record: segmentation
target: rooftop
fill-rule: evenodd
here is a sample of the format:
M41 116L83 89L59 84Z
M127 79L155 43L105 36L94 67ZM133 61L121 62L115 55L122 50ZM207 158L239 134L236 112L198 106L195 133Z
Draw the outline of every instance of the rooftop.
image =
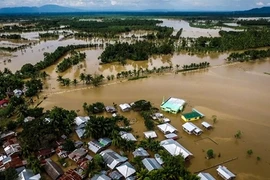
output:
M157 126L164 134L173 133L177 131L178 130L171 125L172 124L166 123L164 124L157 125Z
M187 120L195 118L200 118L204 117L204 115L195 109L193 109L192 112L186 113L181 115L185 118L184 121L186 119Z
M230 171L224 166L219 166L217 170L219 174L226 178L227 179L234 178L235 176L235 174L234 174Z
M162 108L174 111L174 112L178 112L178 111L183 109L183 105L184 106L186 102L182 99L181 99L170 97L170 98L166 100L166 101L161 104L161 108Z
M148 171L151 171L155 169L159 169L162 168L160 164L153 158L146 158L142 160L142 162L145 167Z
M120 135L122 139L125 139L129 141L137 141L133 134L131 133L123 132L125 131L120 131Z
M145 136L145 138L157 138L157 135L155 131L146 131L148 132L143 132Z
M127 161L129 159L127 158L122 156L110 149L109 149L102 151L100 154L103 158L104 161L110 169L113 169L120 164Z
M202 172L198 174L198 177L200 177L200 180L215 180L215 179L211 174L207 173L204 173Z
M133 153L134 157L148 157L149 155L149 153L144 149L140 147L136 149Z
M136 171L134 167L128 162L125 162L125 163L121 165L116 168L119 172L121 174L126 178L136 173Z
M184 159L188 158L188 157L193 155L192 153L185 148L179 143L176 141L172 139L166 139L168 140L164 140L160 142L160 145L165 149L173 156L181 155Z

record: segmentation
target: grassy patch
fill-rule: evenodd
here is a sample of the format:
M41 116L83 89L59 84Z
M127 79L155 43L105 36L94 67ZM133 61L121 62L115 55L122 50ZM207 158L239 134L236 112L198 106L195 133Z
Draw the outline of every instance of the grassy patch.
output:
M128 79L129 81L141 79L148 78L148 76L135 76L137 77L133 77Z
M270 75L270 73L266 72L263 73L269 75Z

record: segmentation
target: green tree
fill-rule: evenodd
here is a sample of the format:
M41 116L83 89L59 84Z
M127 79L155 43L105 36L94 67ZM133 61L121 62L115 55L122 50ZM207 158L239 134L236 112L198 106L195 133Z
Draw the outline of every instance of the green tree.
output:
M71 152L75 150L76 148L73 141L69 139L68 139L64 142L63 147L63 149L68 152Z
M250 148L247 152L247 153L250 157L253 153L253 150L251 149Z
M210 148L207 152L207 156L209 159L214 158L214 151L211 149Z

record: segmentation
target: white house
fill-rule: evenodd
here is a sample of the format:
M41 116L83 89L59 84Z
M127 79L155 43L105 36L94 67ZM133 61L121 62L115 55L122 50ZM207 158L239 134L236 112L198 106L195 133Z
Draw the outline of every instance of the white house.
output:
M200 180L215 180L215 179L211 174L202 172L200 173L196 176L200 177Z
M207 122L205 122L205 121L201 123L203 127L207 129L211 129L212 127L212 125Z
M146 131L148 132L143 132L145 136L145 138L148 138L146 139L151 138L157 138L157 135L155 131Z
M219 166L217 170L218 174L225 180L230 180L235 178L236 177L235 174L234 174L230 171L224 166Z
M123 131L119 131L121 132L119 133L122 139L125 139L129 141L137 141L133 134L132 133L128 133Z
M160 130L161 131L165 134L173 133L177 131L178 130L171 125L172 124L166 123L164 124L157 125L157 126Z
M188 159L191 155L192 156L194 155L189 151L176 141L172 139L166 139L168 140L164 140L160 142L160 145L166 150L173 156L181 155L184 159Z
M194 124L190 122L188 122L182 125L184 131L188 133L188 134L192 134L192 133L196 135L200 135L203 131L198 127Z
M100 155L104 158L103 159L107 166L111 169L113 169L122 163L126 162L129 159L125 157L120 155L112 150L110 149L106 149L108 150L105 150L101 152L100 151Z
M129 104L125 103L124 104L120 104L119 106L123 112L126 112L131 110L131 106Z
M115 168L119 171L120 175L121 174L126 178L130 176L131 176L136 173L136 171L134 167L128 162L125 162L125 163Z
M84 123L85 123L90 120L90 117L89 116L81 117L83 116L79 116L77 117L76 117L74 121L75 121L76 125L79 126Z
M39 174L34 175L33 171L29 169L25 169L20 173L19 172L18 176L17 180L39 180L41 179L41 175Z

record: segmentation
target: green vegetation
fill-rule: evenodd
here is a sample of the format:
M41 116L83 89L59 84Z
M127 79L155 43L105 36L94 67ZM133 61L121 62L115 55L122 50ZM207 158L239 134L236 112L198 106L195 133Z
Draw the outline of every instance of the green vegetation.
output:
M151 112L147 111L143 111L141 112L140 113L143 118L144 118L144 122L145 126L148 130L154 130L155 124L152 119L151 116Z
M211 149L207 150L207 154L206 152L207 155L208 160L209 159L214 158L214 151Z
M240 61L241 62L253 60L259 60L265 58L270 57L270 49L266 49L268 50L248 50L243 52L239 52L231 53L227 59L230 62Z
M76 65L80 62L84 60L85 60L86 56L86 54L85 53L81 53L76 51L71 51L71 56L67 58L63 58L65 59L57 65L57 71L59 72L63 72L65 71L74 65Z
M237 21L237 24L239 24L243 26L265 26L269 27L270 25L270 21L267 19L256 19L258 20L254 19L255 20L248 19L250 20L241 20Z
M3 180L15 180L19 177L18 176L16 169L12 168L8 168L7 170L3 171L0 172L0 179Z
M59 34L57 33L41 33L43 34L39 33L40 38L59 38Z
M104 104L100 102L95 102L97 103L89 104L89 105L86 103L83 104L83 108L85 112L89 115L94 114L103 113L105 110L105 106Z
M253 150L251 149L250 148L247 152L247 153L250 157L253 153Z
M241 139L242 135L242 133L239 129L235 135L234 135L236 139Z
M22 39L21 35L19 34L7 34L9 35L2 34L1 36L0 34L0 38L3 39L16 39L14 40Z
M203 62L196 64L197 63L192 63L189 65L184 65L182 66L182 70L178 70L178 72L186 71L200 69L206 68L210 66L210 63L208 62Z
M212 115L212 120L214 125L217 121L217 116L216 115Z
M125 59L129 59L137 61L144 60L148 60L149 56L156 54L158 55L161 54L172 54L174 51L174 47L173 42L159 43L154 43L146 41L135 41L137 42L133 44L123 43L117 43L113 45L106 46L105 50L104 50L99 58L102 63L120 62L121 64L125 64Z

